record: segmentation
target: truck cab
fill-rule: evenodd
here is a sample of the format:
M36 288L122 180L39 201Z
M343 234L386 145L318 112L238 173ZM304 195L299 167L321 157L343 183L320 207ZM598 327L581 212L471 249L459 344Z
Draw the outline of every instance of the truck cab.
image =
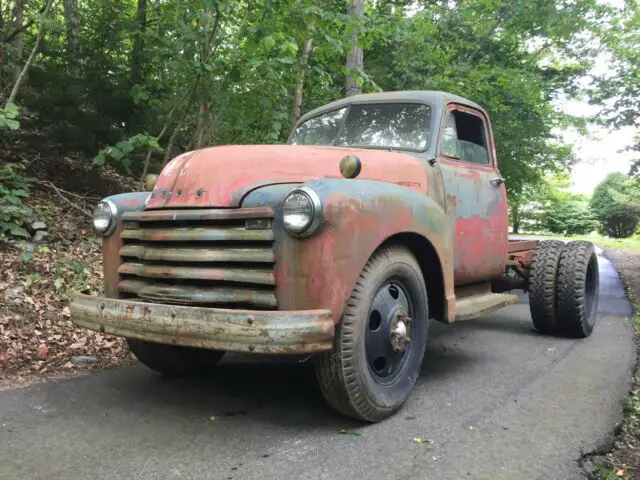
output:
M499 171L488 112L473 102L445 92L413 91L358 95L333 102L299 118L285 145L221 146L185 153L171 160L160 173L151 191L116 195L103 200L94 211L94 226L103 237L104 297L76 296L72 304L72 318L77 325L127 338L132 352L147 366L164 374L179 374L213 365L228 351L312 356L319 385L327 401L340 413L367 421L380 421L400 408L412 390L421 366L431 320L447 323L478 318L519 299L508 290L529 290L533 326L545 333L588 336L594 327L597 307L598 269L593 246L585 242L509 241L505 182Z

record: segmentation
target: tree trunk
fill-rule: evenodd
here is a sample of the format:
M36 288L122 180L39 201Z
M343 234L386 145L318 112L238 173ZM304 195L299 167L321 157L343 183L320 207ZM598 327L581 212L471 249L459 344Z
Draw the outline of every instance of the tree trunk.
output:
M206 124L208 113L208 106L205 101L200 101L198 107L198 120L195 132L190 143L189 150L194 149L201 149L204 145L204 140L205 136Z
M350 20L353 25L353 29L351 41L351 51L347 54L346 63L347 75L345 81L345 96L351 96L361 93L362 89L358 81L359 72L363 70L363 50L359 43L359 38L361 26L364 15L364 0L351 0L349 11Z
M2 76L4 64L4 48L1 42L0 45L0 89L2 89ZM3 4L2 0L0 0L0 32L4 32L5 22L3 12Z
M512 233L514 234L518 234L520 229L521 219L520 213L519 210L519 206L515 206L514 209L511 214L512 228Z
M37 54L40 43L44 35L45 29L45 24L44 19L40 24L39 29L34 46L27 60L22 68L19 72L10 94L7 100L6 104L13 103L18 93L20 87L25 78L28 70L32 64ZM43 13L43 17L47 16L53 4L54 0L48 0Z
M67 60L70 68L71 73L75 76L78 72L78 62L80 58L79 46L80 26L80 20L78 11L77 0L63 0L64 15L66 31Z
M147 0L138 0L136 14L136 19L137 29L131 56L131 84L134 85L138 84L142 81L143 73L143 67L142 67L144 51L144 34L146 29L147 17Z
M312 49L313 39L309 38L304 41L297 78L292 109L293 123L295 123L301 114L301 108L302 102L304 81L308 62Z
M22 29L24 25L24 6L27 0L15 0L15 3L13 11L13 22L14 30L19 31L19 32L15 37L13 41L14 43L16 63L16 67L14 71L14 81L17 80L21 70L19 66L23 57L24 46L24 42Z

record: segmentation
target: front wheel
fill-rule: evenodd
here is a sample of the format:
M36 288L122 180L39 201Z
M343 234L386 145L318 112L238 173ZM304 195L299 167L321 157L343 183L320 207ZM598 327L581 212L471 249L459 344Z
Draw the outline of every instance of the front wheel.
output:
M134 339L127 339L128 344L130 349L142 364L159 373L169 376L179 376L184 375L211 367L223 357L225 352L219 351L156 343Z
M404 247L393 246L384 248L375 253L364 268L347 304L341 322L337 327L332 350L319 355L315 358L315 371L323 394L330 405L343 414L365 421L376 422L388 417L400 408L408 397L413 388L421 366L427 339L428 327L428 305L426 288L419 264L409 250Z

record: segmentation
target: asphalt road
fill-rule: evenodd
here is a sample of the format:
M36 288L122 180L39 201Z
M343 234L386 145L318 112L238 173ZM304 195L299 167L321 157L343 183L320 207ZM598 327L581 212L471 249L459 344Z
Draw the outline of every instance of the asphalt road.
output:
M601 259L601 295L599 323L590 339L576 341L543 336L533 332L525 296L519 303L483 319L449 326L433 325L423 369L411 399L395 417L376 425L362 425L343 419L324 404L307 364L238 357L227 359L213 377L164 380L139 365L122 369L0 392L0 479L252 479L477 479L569 479L583 476L577 461L581 455L608 442L621 414L620 400L628 390L635 356L631 324L624 318L631 313L620 280L608 261ZM361 436L339 434L342 428L355 429ZM414 436L434 443L417 444Z

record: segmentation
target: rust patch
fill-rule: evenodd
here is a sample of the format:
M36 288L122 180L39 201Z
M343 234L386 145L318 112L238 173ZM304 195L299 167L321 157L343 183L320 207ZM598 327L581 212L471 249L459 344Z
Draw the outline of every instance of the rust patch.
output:
M287 311L273 311L232 310L157 304L75 295L71 307L72 321L77 325L94 330L125 337L163 343L230 351L270 354L302 354L319 352L331 349L334 333L334 323L329 310ZM252 319L251 325L247 319Z

